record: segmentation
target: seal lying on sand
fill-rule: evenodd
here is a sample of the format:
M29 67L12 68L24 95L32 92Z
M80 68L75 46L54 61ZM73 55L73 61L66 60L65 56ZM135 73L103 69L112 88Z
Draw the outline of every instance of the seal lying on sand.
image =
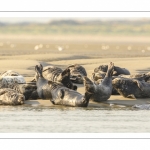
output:
M111 95L119 95L119 94L115 88L113 86ZM97 84L98 85L102 83L103 79L99 79L96 81L95 82L92 77L92 80L95 84ZM115 76L112 76L112 80L114 77Z
M21 84L25 84L26 82L23 76L16 72L12 70L7 70L9 71L6 71L0 74L0 88L13 88L14 84L17 83Z
M75 84L74 86L70 79L70 69L68 69L68 68L63 71L62 69L54 66L47 66L43 68L43 77L48 80L56 82L60 82L61 83L65 86L70 89L77 90L77 86Z
M90 99L97 102L105 101L109 99L111 95L112 91L112 75L114 67L114 64L111 62L109 66L106 74L104 79L103 80L100 84L96 84L89 79L88 77L84 77L84 81L85 89L87 93L92 94L91 98Z
M70 89L66 87L62 84L57 82L49 81L44 78L42 74L43 69L42 65L38 66L36 64L35 68L36 74L36 79L37 91L40 98L45 99L50 99L51 102L55 105L63 105L67 106L82 107L87 107L89 102L90 95L85 93L85 96L84 96L76 91Z
M148 83L144 81L140 81L135 79L127 78L121 78L119 77L112 80L113 87L119 92L120 96L121 95L128 98L146 98L150 97L150 83Z
M104 79L105 76L108 68L108 65L100 65L100 66L94 69L94 73L92 73L92 79L95 83L99 84L100 83L102 79ZM112 76L112 78L114 78L121 74L122 76L122 74L125 75L130 75L130 73L127 69L118 67L116 66L114 66L114 70ZM119 94L113 87L112 91L112 95L118 95Z
M30 83L26 83L26 82L23 76L19 74L19 73L12 70L8 70L0 74L0 88L9 88L13 89L22 94L25 96L25 100L32 99L37 99L38 97L38 95L36 91L37 91L36 88L37 90L36 84L34 82Z
M93 76L94 81L97 81L99 79L103 79L105 77L108 67L108 65L100 65L100 66L94 69L94 73L92 74ZM121 74L128 75L130 75L130 72L125 68L121 68L117 66L114 66L114 70L112 76L117 76Z
M32 82L33 83L19 84L15 84L13 87L13 89L17 91L19 93L23 94L25 96L25 100L35 100L39 98L37 91L37 88L36 83Z
M119 78L119 77L122 78L136 79L136 80L148 82L150 79L150 74L146 73L148 74L141 73L143 74L139 73L138 74L128 75L122 75L116 76L112 76L112 79ZM112 94L113 95L118 95L119 94L117 90L113 87ZM98 80L94 82L100 82L98 81L103 79L101 79Z
M63 71L61 68L53 66L45 66L47 67L43 67L43 77L48 80L53 81L57 81L57 78Z
M72 65L68 67L70 70L70 78L72 82L80 84L83 84L83 80L82 76L87 76L87 73L84 67L80 65L76 64L75 64L73 65Z
M21 94L14 90L9 88L2 88L4 89L0 89L0 105L20 105L24 103L25 98L23 94Z

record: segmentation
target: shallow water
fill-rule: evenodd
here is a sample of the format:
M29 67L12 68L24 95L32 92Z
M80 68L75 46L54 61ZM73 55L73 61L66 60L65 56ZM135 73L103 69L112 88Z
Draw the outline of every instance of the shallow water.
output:
M31 106L0 106L0 133L13 133L22 132L31 133L35 132L42 133L80 133L108 133L110 132L115 133L119 132L121 133L150 132L150 111L146 110L139 110L128 108L84 108L62 107L53 107Z

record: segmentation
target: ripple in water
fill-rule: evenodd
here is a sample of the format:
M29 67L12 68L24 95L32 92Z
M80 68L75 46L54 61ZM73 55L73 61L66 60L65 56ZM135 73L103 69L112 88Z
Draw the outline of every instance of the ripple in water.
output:
M115 133L119 132L121 133L125 132L129 133L142 132L150 132L149 122L150 124L150 111L146 110L138 110L131 108L127 107L123 108L91 108L89 107L85 108L63 107L53 107L31 106L19 106L15 107L11 106L0 106L0 133L11 133L24 132L31 133L35 132L42 133L111 133L109 132Z

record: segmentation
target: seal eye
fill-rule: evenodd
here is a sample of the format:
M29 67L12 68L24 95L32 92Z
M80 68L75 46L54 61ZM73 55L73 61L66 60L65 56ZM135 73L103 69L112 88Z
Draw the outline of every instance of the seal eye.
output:
M73 85L73 90L75 90L76 91L78 87L75 85Z

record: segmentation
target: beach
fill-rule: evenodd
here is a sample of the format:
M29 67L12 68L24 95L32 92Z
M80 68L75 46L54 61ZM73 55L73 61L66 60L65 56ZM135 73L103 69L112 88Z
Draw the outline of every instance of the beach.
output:
M150 40L149 37L142 37L144 38L136 37L128 37L124 36L120 38L116 36L103 36L85 36L80 37L76 35L64 36L54 36L40 35L42 36L21 35L17 36L13 35L1 35L0 38L0 72L8 70L12 70L16 71L25 77L26 82L30 82L33 78L35 73L34 67L40 63L44 66L51 65L59 67L63 69L67 68L69 65L76 64L82 65L86 70L89 78L91 78L94 69L100 65L105 64L109 64L109 62L113 62L117 66L128 69L131 74L140 73L146 73L150 71L150 65L149 67L150 59L150 46L148 42ZM119 96L112 95L109 99L110 103L127 104L122 101L129 101L129 105L135 104L135 99L125 98L119 95ZM83 84L77 84L78 88L78 92L84 94L85 90ZM45 105L49 105L49 101L46 103L39 102L39 103ZM150 100L147 99L146 102Z

